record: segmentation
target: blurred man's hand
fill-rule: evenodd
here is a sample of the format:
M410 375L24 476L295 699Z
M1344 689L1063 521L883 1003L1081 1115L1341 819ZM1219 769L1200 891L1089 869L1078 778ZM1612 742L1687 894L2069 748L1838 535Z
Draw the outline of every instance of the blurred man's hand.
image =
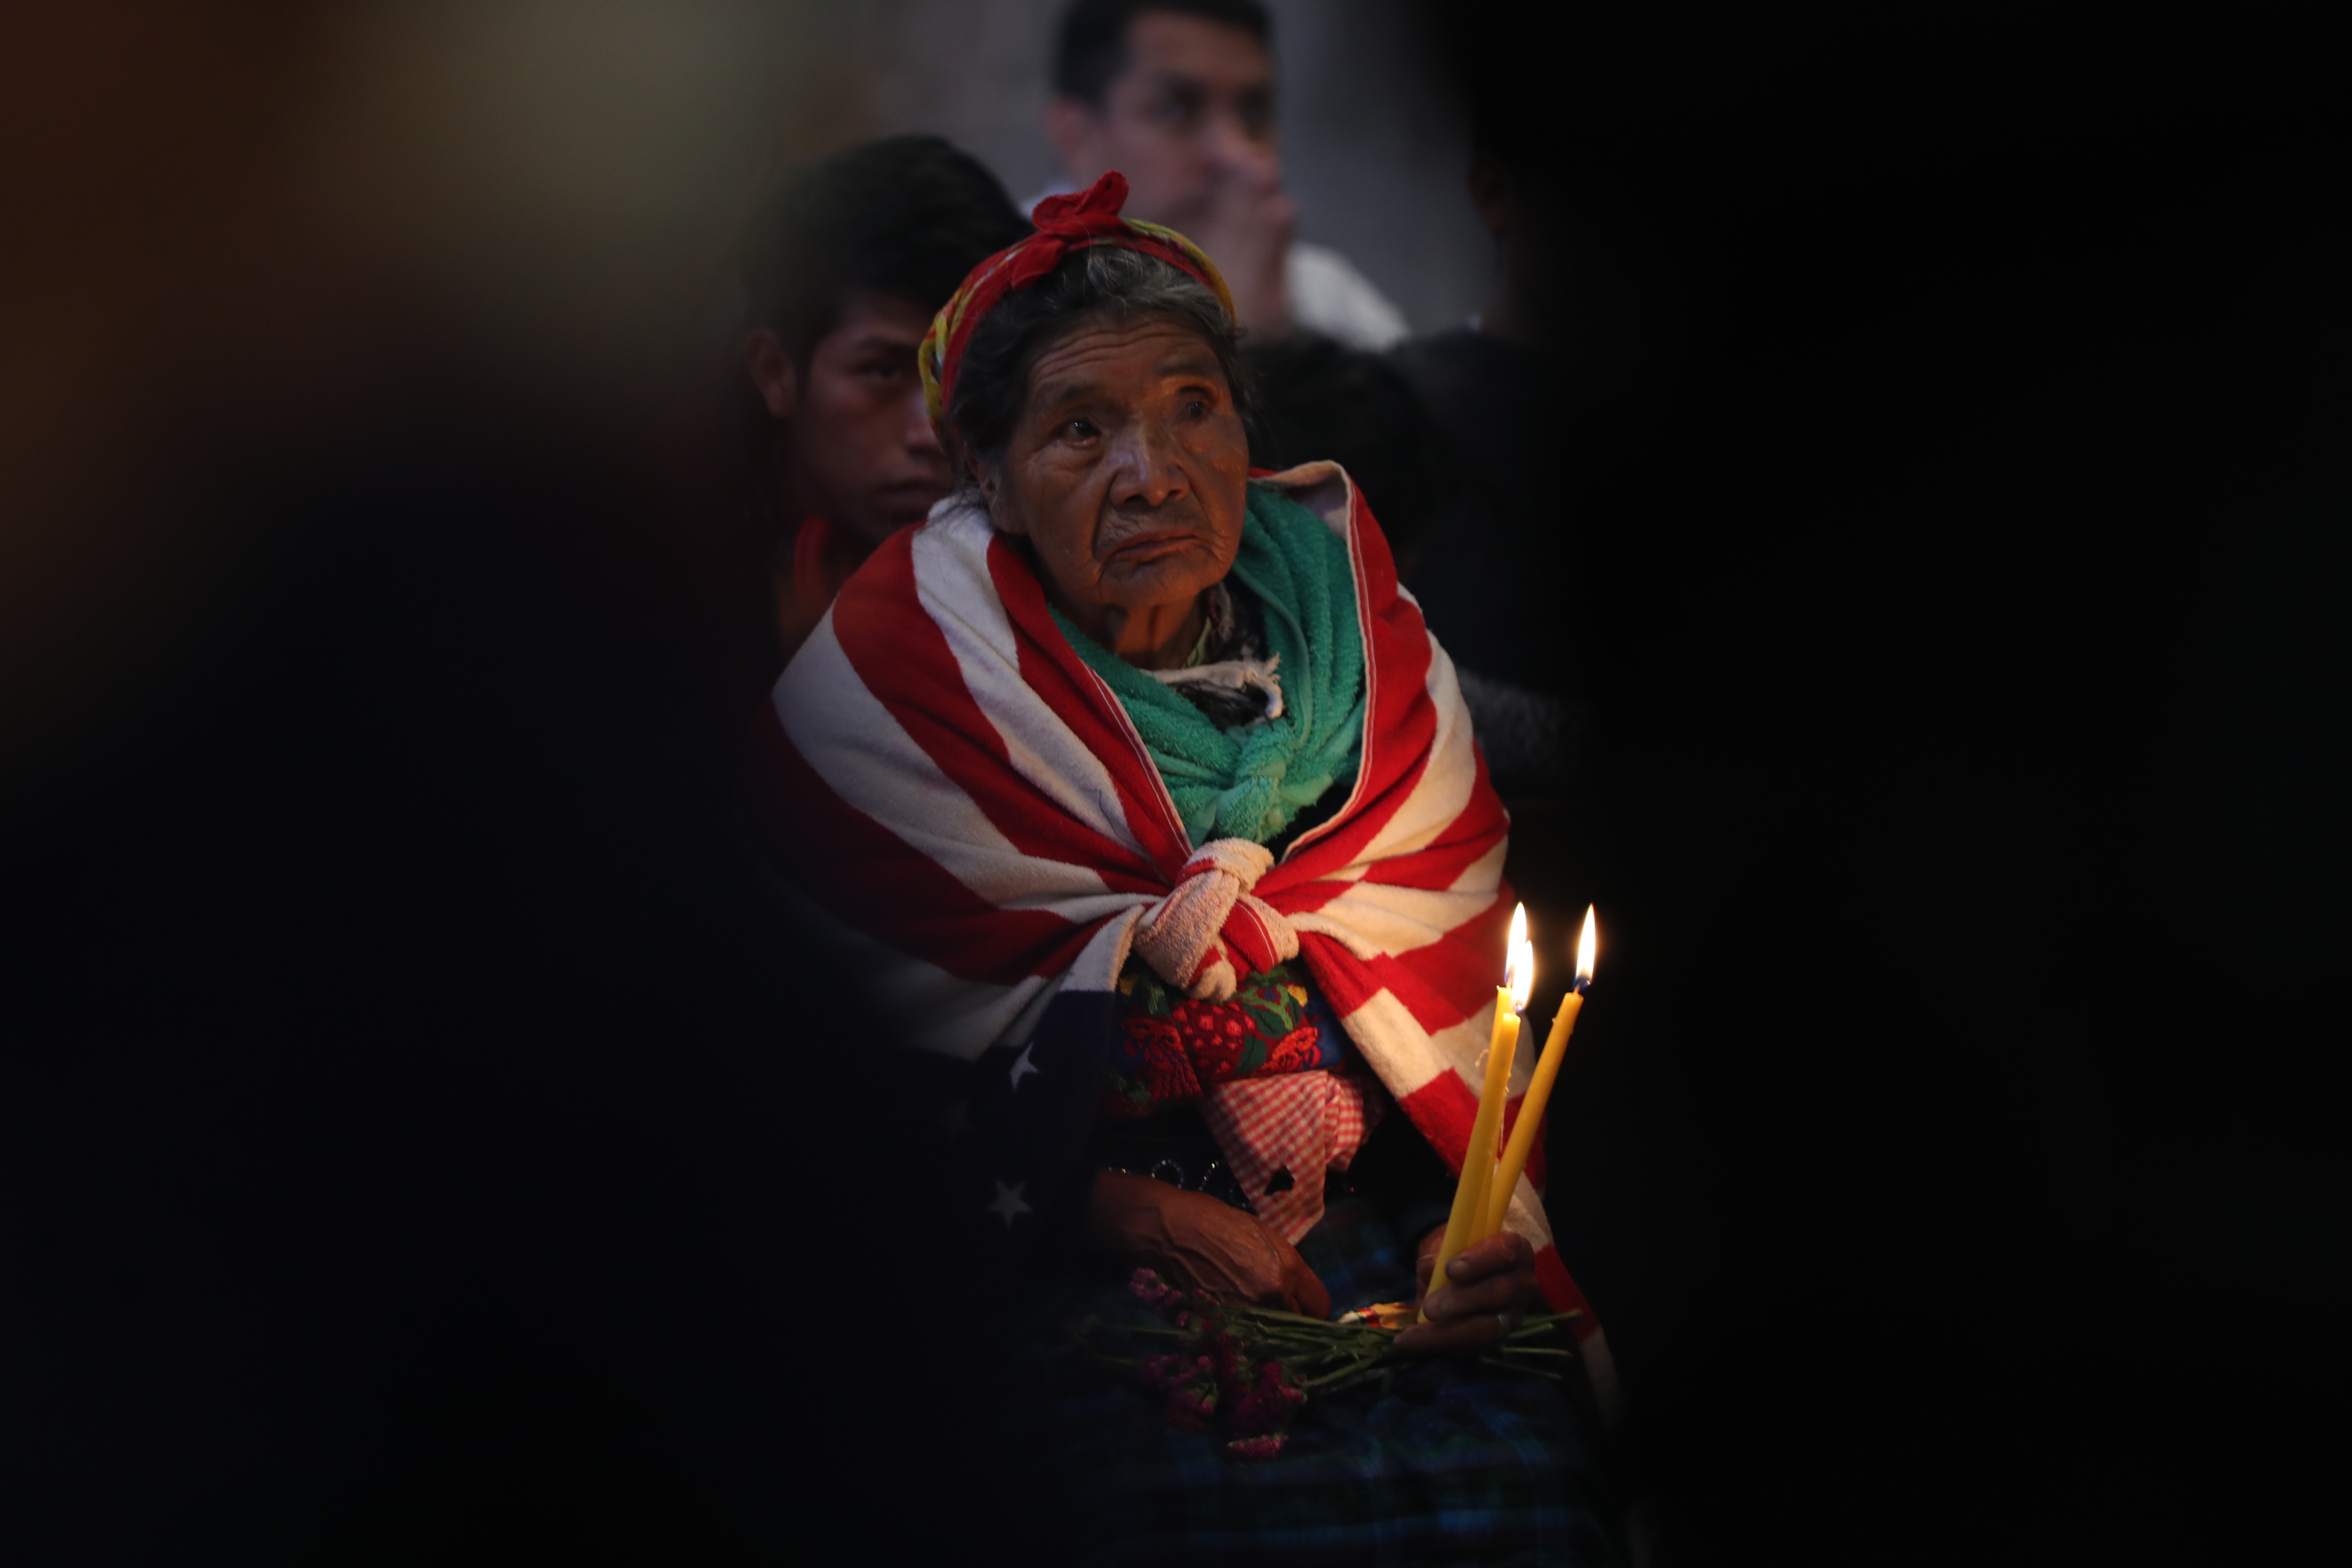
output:
M1209 202L1197 226L1189 235L1218 266L1234 295L1237 320L1244 331L1260 340L1286 335L1292 325L1286 271L1297 217L1296 205L1282 188L1279 167L1270 149L1250 149L1255 153L1223 162Z

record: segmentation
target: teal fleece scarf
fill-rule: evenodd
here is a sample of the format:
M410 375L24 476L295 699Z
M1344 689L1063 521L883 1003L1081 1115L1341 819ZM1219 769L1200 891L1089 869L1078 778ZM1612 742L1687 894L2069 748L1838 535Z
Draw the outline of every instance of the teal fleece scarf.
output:
M1055 619L1076 652L1118 696L1171 793L1193 847L1224 837L1270 843L1307 807L1357 771L1365 705L1364 651L1348 545L1309 510L1277 492L1252 484L1249 489L1242 540L1231 576L1259 599L1284 700L1283 716L1231 731L1221 730L1180 692L1130 666L1055 612Z

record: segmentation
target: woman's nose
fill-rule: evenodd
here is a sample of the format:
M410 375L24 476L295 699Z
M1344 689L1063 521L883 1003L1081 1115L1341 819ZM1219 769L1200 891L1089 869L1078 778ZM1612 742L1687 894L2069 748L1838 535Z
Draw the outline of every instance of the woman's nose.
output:
M1190 482L1182 462L1186 454L1171 428L1159 419L1131 421L1118 437L1119 464L1113 487L1117 504L1158 508L1189 493Z

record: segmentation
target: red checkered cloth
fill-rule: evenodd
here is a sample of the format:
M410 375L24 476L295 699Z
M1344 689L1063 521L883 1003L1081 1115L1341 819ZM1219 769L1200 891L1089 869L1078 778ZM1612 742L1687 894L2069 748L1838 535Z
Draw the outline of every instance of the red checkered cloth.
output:
M1318 1070L1235 1079L1217 1086L1202 1103L1202 1114L1262 1223L1295 1245L1323 1216L1324 1176L1328 1170L1347 1168L1381 1115L1381 1107L1353 1070ZM1278 1180L1286 1171L1291 1179L1286 1186Z

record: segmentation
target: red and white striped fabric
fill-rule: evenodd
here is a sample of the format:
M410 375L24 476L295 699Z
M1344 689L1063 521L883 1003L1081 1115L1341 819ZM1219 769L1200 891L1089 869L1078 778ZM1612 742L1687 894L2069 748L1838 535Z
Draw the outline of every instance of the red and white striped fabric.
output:
M794 878L870 955L918 1045L966 1059L1024 1039L1056 995L1113 988L1142 919L1176 890L1194 853L1164 784L1118 700L1066 644L1029 563L975 509L951 502L885 544L855 576L774 688L774 770ZM1355 791L1336 816L1299 837L1233 908L1223 936L1238 955L1270 946L1259 907L1271 907L1297 931L1300 954L1370 1068L1427 1141L1458 1171L1475 1116L1510 909L1501 879L1508 818L1486 778L1452 666L1398 581L1385 540L1342 469L1321 462L1252 480L1283 489L1348 542L1367 658L1367 721ZM1553 1247L1535 1186L1523 1179L1507 1224L1537 1246L1538 1280L1557 1309L1585 1305ZM1588 1357L1598 1383L1609 1379L1607 1352L1588 1309Z

